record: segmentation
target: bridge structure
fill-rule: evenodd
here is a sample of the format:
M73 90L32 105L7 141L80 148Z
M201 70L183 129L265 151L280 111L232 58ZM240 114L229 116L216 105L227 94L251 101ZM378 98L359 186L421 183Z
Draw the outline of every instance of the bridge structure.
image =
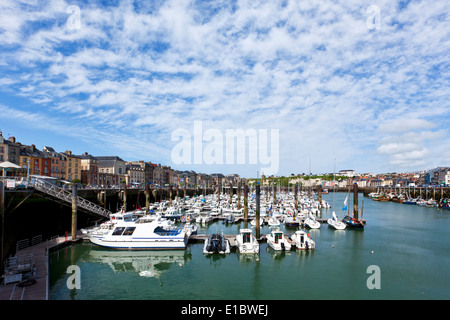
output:
M3 184L7 191L15 191L26 192L29 194L11 211L13 211L25 201L33 194L37 195L55 202L72 207L74 197L76 197L77 209L84 212L104 218L109 218L109 216L112 212L102 207L75 194L69 189L60 187L55 184L39 178L33 178L24 180L20 180L8 177L8 179L3 178Z

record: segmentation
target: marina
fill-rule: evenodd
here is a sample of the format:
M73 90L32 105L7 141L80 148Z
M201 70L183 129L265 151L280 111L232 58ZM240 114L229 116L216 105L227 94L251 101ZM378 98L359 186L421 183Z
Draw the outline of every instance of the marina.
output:
M304 278L303 267L314 275L318 269L326 280L331 266L347 278L355 276L355 280L344 284L351 289L343 299L395 299L407 297L414 299L424 298L425 291L409 295L407 283L402 284L406 291L394 293L388 290L376 294L365 286L366 268L372 265L384 265L383 270L396 273L407 270L419 262L412 270L415 275L424 265L423 254L433 256L434 268L442 274L447 257L434 259L439 250L447 250L450 240L439 220L450 219L444 208L402 204L394 201L377 201L377 192L364 197L357 193L353 201L359 212L358 220L354 215L350 217L365 227L345 227L345 219L350 216L347 203L352 200L348 193L336 192L325 194L282 192L270 197L264 193L258 196L256 190L248 195L247 202L236 194L214 194L156 202L149 205L149 215L140 209L111 213L108 220L89 228L78 230L76 240L72 241L71 236L59 237L25 249L31 250L35 268L20 279L0 287L0 295L4 300L49 299L104 299L112 294L108 288L96 289L83 286L81 290L67 289L67 272L63 273L61 267L79 266L83 276L81 282L93 281L85 270L101 267L107 261L113 273L102 267L102 275L118 281L130 281L142 291L115 297L119 299L192 299L191 295L179 295L157 290L149 295L148 288L141 288L141 283L147 283L153 279L164 280L177 288L171 277L184 278L176 266L191 269L186 276L206 285L198 275L209 274L211 265L224 264L222 274L232 281L237 274L228 268L244 271L252 265L272 269L279 264L279 271L272 275L277 279L286 272L303 284L319 278ZM141 246L142 239L132 240L133 236L148 238L149 231L139 231L144 225L162 236L158 245ZM448 292L440 289L432 274L429 285L423 285L431 299L448 296ZM240 299L296 299L288 295L255 294L248 291ZM319 280L317 299L333 299L329 294L336 289ZM292 282L283 277L281 290L288 292ZM399 282L396 278L383 272L383 285L388 281ZM194 299L211 298L202 294L196 288ZM111 238L113 246L97 240ZM23 257L30 253L20 250L17 257ZM228 299L231 297L215 295L213 299ZM181 287L177 291L186 292L193 289ZM250 279L255 276L254 271L247 271ZM251 285L262 286L266 279ZM177 236L181 245L173 245ZM248 205L238 210L238 203ZM85 261L91 254L97 258ZM405 265L397 263L399 256ZM311 296L299 295L302 300ZM253 223L259 215L260 223ZM41 264L36 263L36 257L41 260ZM358 198L362 200L359 210ZM424 230L417 230L419 224ZM195 270L189 268L195 264Z
M236 248L226 255L203 253L204 240L211 234L223 232L231 240L244 227L244 223L224 224L224 220L217 220L199 228L197 235L192 236L185 250L169 251L127 251L105 250L84 242L59 250L50 256L50 300L67 299L175 299L179 300L226 299L399 299L449 299L450 280L446 275L450 257L446 253L450 245L447 228L450 217L446 211L435 208L413 207L391 202L376 202L366 198L364 214L368 222L364 231L355 229L337 230L322 227L307 231L315 243L315 250L304 250L276 251L270 248L264 235L259 240L260 254L240 254ZM66 283L68 275L64 272L71 263L81 267L81 290L67 290ZM366 284L368 277L367 268L375 264L381 268L381 290L369 290ZM336 193L336 203L343 203L346 193ZM332 210L321 210L322 219L331 218ZM262 225L261 235L269 234L271 229L268 225ZM281 225L281 229L292 235L296 230ZM343 217L342 210L336 210L336 216ZM125 290L117 291L113 288L123 286ZM115 287L106 285L114 279ZM331 202L332 194L323 197ZM254 235L256 227L250 227Z

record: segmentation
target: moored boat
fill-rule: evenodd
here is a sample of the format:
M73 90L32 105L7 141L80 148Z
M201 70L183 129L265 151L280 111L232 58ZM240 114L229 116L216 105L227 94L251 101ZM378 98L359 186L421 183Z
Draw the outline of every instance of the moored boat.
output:
M139 219L134 222L121 222L111 226L107 231L103 230L94 230L87 233L89 240L96 245L113 249L138 250L156 250L179 249L185 249L188 238L184 230L174 226L164 219L160 219L149 222Z
M204 254L210 254L217 253L221 254L230 253L230 245L228 240L224 235L220 234L212 234L206 239L205 239L203 251Z
M287 251L291 250L291 245L288 240L284 234L284 232L279 229L275 229L277 230L272 230L271 233L266 236L268 245L274 250L277 251Z
M306 226L312 229L316 229L320 228L320 224L310 212L309 217L305 219L305 226Z
M356 219L353 217L346 215L342 220L342 222L346 224L347 227L358 229L364 229L364 225L361 221Z
M332 216L333 217L327 220L328 226L334 229L339 230L343 230L346 228L346 224L337 218L337 217L334 211L333 210Z
M252 233L252 229L240 229L240 234L236 236L236 241L238 249L240 253L250 253L250 254L259 252L259 244L256 238Z
M310 238L309 234L301 230L297 230L290 238L294 241L296 248L300 250L310 250L315 249L315 242Z

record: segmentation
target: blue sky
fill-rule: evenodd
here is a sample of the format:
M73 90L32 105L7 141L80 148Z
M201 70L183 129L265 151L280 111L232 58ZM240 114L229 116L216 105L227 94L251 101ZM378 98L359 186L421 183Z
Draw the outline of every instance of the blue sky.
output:
M273 1L35 1L1 0L0 8L0 129L5 137L14 136L23 144L48 145L59 151L71 150L78 154L88 152L94 155L118 155L127 160L143 160L170 165L177 170L191 168L199 172L220 172L254 176L262 164L174 164L170 154L176 143L171 140L172 132L181 128L193 133L194 121L203 121L203 129L216 129L225 134L227 129L257 129L279 130L279 175L308 172L310 161L312 172L332 172L336 161L336 169L353 169L359 172L394 172L419 170L450 164L449 115L450 4L446 1ZM379 28L372 27L370 5L379 7ZM79 20L73 10L67 9L74 4L79 8Z

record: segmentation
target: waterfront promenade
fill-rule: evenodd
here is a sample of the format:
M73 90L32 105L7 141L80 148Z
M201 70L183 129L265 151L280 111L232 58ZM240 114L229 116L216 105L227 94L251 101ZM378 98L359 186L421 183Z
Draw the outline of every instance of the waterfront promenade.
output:
M38 244L33 245L18 251L16 255L19 257L24 256L32 256L35 270L30 282L15 282L4 285L2 280L2 284L0 287L0 300L48 300L48 284L49 270L48 255L52 250L56 250L65 246L72 244L72 238L70 235L66 237L64 236L52 238L52 240L44 241ZM82 238L78 238L80 241Z

